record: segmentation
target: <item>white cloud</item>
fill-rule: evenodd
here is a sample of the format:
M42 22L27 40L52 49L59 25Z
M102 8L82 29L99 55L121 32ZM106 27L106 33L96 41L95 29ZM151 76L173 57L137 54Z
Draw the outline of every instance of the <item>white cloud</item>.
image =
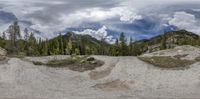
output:
M175 12L173 18L170 19L169 22L170 25L173 25L179 28L180 29L185 29L189 31L193 32L200 35L200 29L199 25L200 26L199 22L194 15L190 14L191 13L181 12Z
M16 15L19 20L24 20L32 22L33 25L29 27L38 30L47 34L44 34L50 37L48 38L53 37L54 33L54 32L61 31L67 28L76 27L77 27L84 22L98 22L100 23L107 20L114 18L118 18L120 21L125 22L131 23L142 18L142 16L137 14L137 11L134 10L123 6L116 7L114 6L107 9L105 9L101 7L92 7L92 8L88 6L88 8L76 10L66 14L64 10L63 12L58 14L56 11L55 14L50 11L46 11L47 7L45 6L38 6L34 5L34 3L38 3L40 4L45 2L43 0L43 2L36 0L37 1L33 1L27 0L29 1L23 0L18 1L16 0L12 0L11 2L5 3L10 5L12 6L7 6L3 8L3 10L8 12L12 12ZM52 1L46 4L52 4L57 5L62 4L63 1L52 2ZM64 3L67 4L67 2Z
M115 7L117 8L112 8L111 11L112 14L113 12L113 15L117 16L115 15L119 16L121 21L132 23L133 22L136 20L138 20L142 19L142 16L137 14L137 11L134 10L136 9L124 7Z
M174 16L169 22L169 24L177 26L181 28L187 28L192 26L190 25L194 25L196 23L196 19L194 15L184 12L175 12Z
M108 27L104 26L103 27L97 30L87 29L83 31L73 31L74 33L84 35L89 35L99 40L104 39L108 42L111 43L115 42L114 41L113 37L109 35L108 34L106 30L108 29L106 28Z
M196 12L200 12L200 9L191 9Z
M99 22L104 21L110 19L120 17L118 18L122 21L129 22L135 22L133 21L142 19L142 16L137 14L136 11L130 9L125 7L116 7L106 10L99 8L94 8L86 9L78 11L77 11L74 13L72 13L68 15L63 14L61 18L65 23L66 24L72 26L70 25L74 25L73 24L78 22L79 24L83 21L85 20L91 22Z
M29 27L38 30L42 32L49 38L55 36L54 32L65 30L66 28L77 27L83 23L90 23L94 22L107 26L107 28L112 29L109 27L114 27L115 23L111 23L111 22L106 20L113 19L119 23L116 24L129 23L133 23L137 20L144 18L142 15L149 15L152 13L141 12L144 10L156 9L156 7L154 8L154 5L162 5L175 4L179 2L193 2L197 3L198 0L155 0L141 0L85 0L0 0L0 4L3 4L3 10L14 13L20 20L24 20L32 22L33 25ZM187 13L181 12L176 12L174 17L169 19L169 24L174 25L180 28L189 29L187 30L198 32L198 26L199 24L194 16ZM123 29L123 31L128 33L133 31L131 30ZM121 32L122 30L116 27L114 31ZM88 29L84 31L93 31L92 33L96 33L94 30ZM165 16L168 17L168 11ZM102 28L102 32L105 28ZM106 38L112 38L111 36ZM160 9L155 10L160 11ZM95 35L97 34L90 34ZM151 5L151 7L148 6ZM97 37L99 36L94 36Z

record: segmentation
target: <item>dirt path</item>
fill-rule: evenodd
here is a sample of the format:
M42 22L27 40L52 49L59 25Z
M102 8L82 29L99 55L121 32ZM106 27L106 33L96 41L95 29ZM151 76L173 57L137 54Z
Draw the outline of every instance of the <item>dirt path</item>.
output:
M105 64L107 68L106 68L102 70L96 70L92 71L89 73L90 79L95 80L101 79L109 75L113 69L113 67L114 69L117 63L118 65L119 59L115 62L111 63L107 64L109 63Z
M105 91L122 90L129 90L130 89L129 85L126 81L122 81L119 79L109 82L96 84L96 85L92 87L97 88L104 90Z

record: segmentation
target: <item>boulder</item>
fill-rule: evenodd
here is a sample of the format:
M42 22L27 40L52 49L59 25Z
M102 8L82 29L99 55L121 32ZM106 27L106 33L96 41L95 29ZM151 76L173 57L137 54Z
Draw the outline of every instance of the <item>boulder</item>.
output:
M95 61L95 58L93 57L89 57L88 56L87 61Z
M0 56L6 56L7 55L7 51L4 49L0 47Z

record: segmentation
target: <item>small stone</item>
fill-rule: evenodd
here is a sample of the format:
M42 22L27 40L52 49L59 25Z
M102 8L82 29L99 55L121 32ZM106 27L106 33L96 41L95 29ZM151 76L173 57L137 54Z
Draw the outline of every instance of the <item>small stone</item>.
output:
M97 62L95 61L90 61L91 64L97 64Z
M81 60L80 63L85 63L85 60Z

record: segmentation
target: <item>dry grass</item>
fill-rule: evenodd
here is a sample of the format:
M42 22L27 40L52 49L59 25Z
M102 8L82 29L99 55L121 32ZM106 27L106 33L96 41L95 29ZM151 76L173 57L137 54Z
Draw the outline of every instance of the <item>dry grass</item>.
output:
M200 62L200 56L198 57L197 57L194 59L198 62Z
M158 67L163 68L187 68L191 65L195 63L195 61L187 60L183 60L175 58L168 56L154 56L152 57L139 57L139 59L143 61L151 64Z
M185 54L181 55L175 55L174 58L180 59L188 56L188 54Z
M92 70L103 65L104 63L104 62L100 60L96 60L96 59L93 61L87 61L88 56L73 56L73 57L61 60L56 59L48 61L47 63L43 63L38 61L34 61L33 64L38 65L44 65L55 68L64 68L66 67L70 69L70 70L82 72L89 70Z
M44 63L37 61L33 61L31 62L35 65L46 65Z
M63 67L64 65L64 68L66 64L67 65L73 64L77 61L75 60L74 60L70 58L71 59L56 60L58 59L52 60L47 62L46 65L53 67Z

